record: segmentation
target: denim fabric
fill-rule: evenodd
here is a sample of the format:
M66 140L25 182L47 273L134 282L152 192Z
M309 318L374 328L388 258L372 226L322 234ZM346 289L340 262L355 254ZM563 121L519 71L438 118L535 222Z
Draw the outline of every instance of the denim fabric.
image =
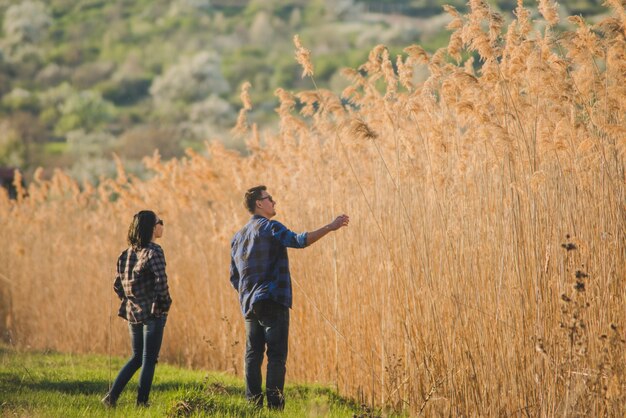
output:
M289 309L272 301L267 300L256 303L251 312L245 317L246 339L245 364L246 394L247 399L259 406L263 406L262 377L261 367L266 345L268 359L267 366L266 389L268 408L284 409L284 387L288 349L289 317Z
M162 341L164 329L166 322L167 316L163 316L151 318L143 323L135 324L129 323L129 331L131 339L132 349L132 356L120 371L112 386L109 394L113 403L115 403L128 382L139 368L141 368L138 387L137 404L146 404L148 400L152 384L155 369Z

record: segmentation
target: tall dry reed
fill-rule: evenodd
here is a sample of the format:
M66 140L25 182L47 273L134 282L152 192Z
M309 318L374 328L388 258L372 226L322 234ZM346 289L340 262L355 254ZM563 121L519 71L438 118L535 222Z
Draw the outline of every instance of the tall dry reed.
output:
M626 16L620 1L609 1L611 15L593 27L578 17L569 18L572 30L560 30L552 1L538 2L546 22L533 22L520 0L515 20L507 24L482 1L470 1L471 12L464 16L448 6L452 17L450 46L431 55L415 44L394 59L383 45L375 48L362 68L344 71L353 84L341 94L319 89L295 94L279 89L280 135L262 134L244 118L251 105L244 85L244 107L236 133L247 137L250 154L244 157L211 142L202 156L189 150L186 158L162 163L157 154L145 160L156 176L143 182L119 170L117 179L105 179L96 187L78 184L60 171L47 181L38 176L16 202L0 194L0 226L5 250L0 253L0 277L6 302L2 308L5 334L18 346L76 352L127 353L128 340L111 289L116 256L124 247L127 224L137 209L152 208L167 222L163 244L174 302L163 345L163 357L170 362L241 373L244 330L236 296L228 281L229 239L248 217L240 201L246 187L266 183L277 200L278 219L300 232L330 221L340 211L352 218L350 228L305 250L291 252L295 294L288 380L335 383L340 391L368 403L412 414L470 416L520 415L543 416L567 415L622 416L626 411L625 337L626 273L626 82ZM305 77L314 76L307 49L296 39ZM423 83L412 76L422 66L431 74Z

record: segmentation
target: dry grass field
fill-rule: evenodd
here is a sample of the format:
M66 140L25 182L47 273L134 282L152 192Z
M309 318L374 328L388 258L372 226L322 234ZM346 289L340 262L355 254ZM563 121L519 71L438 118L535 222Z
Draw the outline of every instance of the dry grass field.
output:
M294 292L287 380L335 383L341 393L393 411L430 416L623 416L626 412L626 18L622 0L607 0L607 18L593 27L575 16L562 23L571 29L563 30L550 0L539 0L541 19L530 22L530 11L520 7L509 25L479 0L470 0L471 13L461 16L453 9L451 44L431 55L415 44L393 58L384 46L375 47L363 67L344 71L353 84L342 93L315 89L296 93L279 90L281 130L279 135L262 134L245 116L250 107L246 85L242 93L244 105L234 134L245 137L250 153L244 157L211 141L203 155L189 151L186 158L162 163L157 154L144 161L156 174L148 182L128 177L120 166L117 179L104 179L97 187L77 183L60 171L49 180L37 178L16 202L0 195L2 310L5 334L18 347L50 348L65 352L127 353L128 339L112 293L113 270L133 214L143 208L155 209L166 222L162 244L167 258L173 305L162 352L166 361L242 374L243 330L237 299L228 279L230 238L249 218L241 202L246 188L264 183L277 201L278 219L296 231L315 229L343 211L351 216L350 226L305 250L290 250ZM296 55L315 86L314 58L296 41ZM418 83L413 73L427 68L429 77Z

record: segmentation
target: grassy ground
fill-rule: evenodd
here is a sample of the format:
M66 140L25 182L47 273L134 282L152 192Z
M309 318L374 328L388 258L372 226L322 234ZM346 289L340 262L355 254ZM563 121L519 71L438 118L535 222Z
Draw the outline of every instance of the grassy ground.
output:
M312 385L287 385L286 391L287 405L283 413L252 409L245 401L243 382L235 377L218 373L184 369L164 364L158 364L150 399L151 407L138 409L134 405L137 383L137 374L131 381L119 400L116 409L106 409L99 402L106 391L110 382L124 362L123 358L110 358L100 355L77 355L48 352L44 353L20 352L0 345L0 416L57 417L90 416L150 417L159 416L250 416L259 417L282 416L330 416L339 417L372 416L371 412L339 396L328 388Z

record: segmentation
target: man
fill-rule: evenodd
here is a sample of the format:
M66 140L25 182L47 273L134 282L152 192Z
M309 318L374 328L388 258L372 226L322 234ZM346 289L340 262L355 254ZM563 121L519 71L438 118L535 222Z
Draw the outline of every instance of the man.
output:
M329 233L349 224L349 216L341 215L331 223L315 231L296 234L277 221L271 220L276 214L275 207L276 203L268 192L265 186L257 186L248 190L245 195L245 205L249 212L253 215L245 226L235 234L231 244L231 264L230 281L239 294L239 299L245 320L246 336L245 366L246 396L249 401L262 408L263 403L261 366L266 345L268 360L267 366L266 389L268 409L284 409L284 399L283 392L288 348L289 310L292 305L292 290L288 259L287 248L303 248L314 243Z

